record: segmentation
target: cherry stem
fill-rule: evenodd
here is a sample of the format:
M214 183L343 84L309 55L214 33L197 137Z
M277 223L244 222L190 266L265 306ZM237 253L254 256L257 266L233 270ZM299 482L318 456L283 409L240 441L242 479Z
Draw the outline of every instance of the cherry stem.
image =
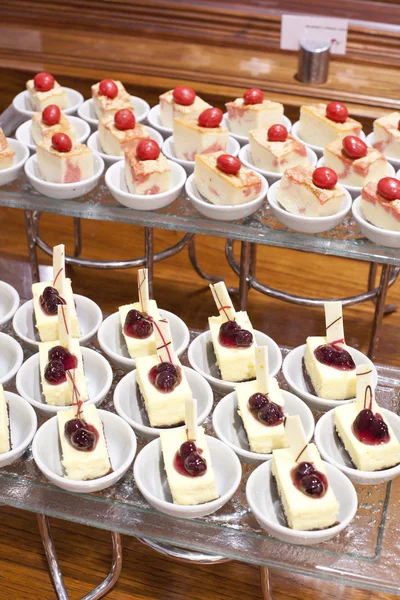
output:
M60 268L53 282L53 287L55 287L57 280L59 276L64 269L63 267L61 268Z
M163 345L156 350L159 350L165 348L167 352L169 360L172 364L172 357L168 347L171 343L171 341L167 342L164 337L159 327L156 322L156 321L151 318L150 319L150 320L154 325L156 327L159 334L163 342ZM168 321L162 320L162 322L166 322ZM163 362L162 359L161 357L161 362Z
M75 382L75 374L74 372L74 376L72 376L70 370L66 371L67 376L69 377L73 387L73 393L72 404L73 406L77 405L77 409L76 418L79 419L79 417L83 403L81 399L80 400L80 395L79 391ZM75 402L73 401L76 400Z
M61 310L63 318L65 329L68 336L70 332L69 331L65 314L64 309L62 306Z
M143 301L141 288L144 283L146 279L146 276L144 272L142 281L140 281L140 274L139 270L137 275L138 281L138 289L139 301L143 312L144 310Z
M368 385L365 390L364 403L364 410L366 409L367 403L367 396L369 393L369 410L372 410L372 389L370 385Z
M217 299L220 305L220 307L217 307L219 312L223 311L225 315L225 317L229 320L231 320L228 315L226 311L226 309L230 309L233 307L229 306L223 306L218 294L215 289L215 287L213 284L213 289L215 296Z

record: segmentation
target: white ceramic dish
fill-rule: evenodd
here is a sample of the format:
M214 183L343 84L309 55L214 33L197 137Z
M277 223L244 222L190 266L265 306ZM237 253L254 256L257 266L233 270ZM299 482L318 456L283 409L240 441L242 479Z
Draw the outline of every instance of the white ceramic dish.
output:
M165 140L162 147L162 150L166 157L176 162L182 166L185 170L188 175L192 174L194 170L195 165L195 161L183 160L176 157L174 147L174 141L173 136L171 136ZM239 154L240 146L238 142L231 136L229 136L228 144L227 149L227 153L231 155L236 156Z
M114 364L125 371L130 371L136 367L136 361L130 357L121 329L119 313L117 311L105 319L101 325L98 332L98 341L102 350ZM159 309L161 315L169 321L174 349L179 357L186 349L190 340L190 335L189 330L184 322L178 317L172 313L163 309Z
M334 421L334 410L331 410L320 418L317 424L315 432L315 442L324 460L330 463L341 471L355 484L368 485L375 485L386 483L400 475L400 464L391 468L378 471L363 471L359 470L354 467L350 458L339 438L335 430ZM396 437L400 440L400 417L391 411L381 408L380 410L383 414L395 433Z
M383 152L383 153L387 159L393 166L396 170L400 168L400 160L399 158L395 158L387 155ZM369 146L374 147L375 140L374 137L374 132L372 132L366 136L366 142Z
M87 345L96 334L103 320L102 312L98 305L90 299L74 293L74 297L78 319L82 335L79 341L82 346ZM38 351L38 345L40 341L39 331L36 329L33 305L33 300L29 300L21 306L15 314L13 321L13 327L15 332L18 336L31 350Z
M98 126L98 119L94 110L93 105L93 99L91 98L82 103L78 110L78 115L83 119L88 122L92 129L96 130ZM137 121L140 122L144 121L148 115L150 108L148 103L144 100L138 97L131 95L131 99L134 111L134 114Z
M220 377L216 362L216 359L211 339L211 335L209 331L205 331L194 339L189 347L188 354L189 361L192 367L205 378L216 391L227 394L233 391L238 382L223 381ZM278 345L268 336L262 332L254 330L256 345L263 346L268 346L270 376L275 376L281 368L282 362L282 355Z
M29 94L27 90L21 92L14 98L13 103L15 110L26 118L31 118L33 113L38 111L32 110L32 106L29 98ZM84 99L81 93L73 89L64 86L64 90L66 91L69 103L69 108L62 110L66 114L71 115L75 114L83 103Z
M345 188L341 186L345 197L340 212L330 216L320 217L308 217L289 212L280 205L276 198L277 192L281 181L277 181L268 190L267 198L275 217L284 225L289 228L302 233L315 234L330 230L340 224L350 210L352 203L352 199L350 194Z
M28 160L25 165L25 172L28 179L31 184L37 191L45 196L59 200L69 200L81 197L93 190L99 181L104 169L104 163L101 157L93 152L93 176L82 181L74 183L67 183L63 184L46 182L41 176L37 160L37 155L33 154Z
M62 410L70 408L70 406L53 406L46 403L41 388L39 364L39 352L27 359L17 374L16 385L19 394L36 409L47 416L54 414ZM108 362L100 353L88 348L81 347L85 375L88 381L88 391L89 399L85 402L98 406L102 403L111 387L113 375L112 370Z
M105 438L113 472L97 479L84 481L77 481L65 478L61 460L61 453L58 430L57 415L50 419L41 426L35 435L32 446L33 457L37 466L51 483L70 492L83 493L90 493L105 489L113 485L122 478L132 464L136 453L137 443L135 434L126 422L117 415L107 411L99 410L99 416L103 424Z
M355 399L343 400L332 400L320 398L310 393L309 392L304 379L302 364L306 346L305 344L290 351L284 360L282 368L284 376L289 386L294 393L305 401L309 407L320 412L325 412L331 409L354 400ZM374 373L374 380L377 384L378 378L376 368L370 359L364 354L358 350L348 346L348 349L356 365L369 364Z
M11 380L17 373L23 362L23 351L19 343L14 339L4 333L0 333L0 384L4 384Z
M104 152L99 140L98 131L94 131L89 138L87 144L89 148L96 152L101 156L105 163L106 167L108 167L113 164L119 161L124 160L124 156L109 155ZM154 129L150 127L144 126L149 134L151 139L155 140L161 148L163 143L163 139L160 133Z
M20 303L20 298L18 292L10 285L4 281L0 281L0 326L2 326L9 322L12 319L18 308Z
M213 413L213 427L216 434L219 439L226 444L241 458L247 463L257 465L272 459L272 453L268 454L255 453L250 450L248 439L242 420L238 413L238 402L236 392L232 392L220 400ZM287 415L299 415L305 432L307 442L311 441L314 431L315 422L311 411L306 404L292 393L282 390L282 394L285 402L285 411Z
M252 161L252 157L250 149L250 144L247 144L241 148L239 153L239 157L242 163L247 167L257 172L266 178L269 184L271 185L282 178L283 173L279 173L267 171L262 169L255 166ZM314 168L317 163L317 157L315 153L310 148L306 148L308 161Z
M262 205L265 201L265 197L268 190L268 181L258 173L255 174L259 177L261 182L261 193L253 200L244 204L238 205L232 205L222 206L213 204L207 201L198 191L195 183L194 174L191 174L186 181L185 191L193 205L203 215L211 219L226 221L232 221L245 218L256 212Z
M105 177L105 181L108 188L115 199L120 203L129 208L137 210L155 210L166 207L174 201L180 194L185 184L186 178L186 172L180 165L167 159L171 168L171 187L168 191L152 195L147 195L131 194L128 190L126 183L124 172L124 161L119 161L112 165L107 171Z
M313 150L316 154L319 159L323 156L323 152L324 148L320 146L316 146L308 143L299 137L298 130L299 132L299 120L292 125L291 134L298 140ZM364 132L362 131L361 130L360 138L364 141L366 141L366 137Z
M165 139L173 135L173 129L165 127L161 125L160 114L160 105L158 104L151 108L147 116L147 119L150 125L155 129L160 132L164 139Z
M0 186L6 185L10 183L19 177L23 172L23 168L25 164L29 157L29 150L21 143L19 141L12 138L7 138L7 141L10 148L15 151L13 163L11 167L1 170L0 171Z
M334 537L347 527L356 514L358 502L357 495L353 485L346 476L335 467L328 463L324 463L330 484L340 505L338 520L339 524L327 529L312 531L304 531L294 530L288 527L284 518L278 493L272 473L272 460L261 465L250 475L246 488L246 496L249 505L260 526L272 536L284 542L293 544L310 545L320 544Z
M352 214L359 228L364 236L371 241L379 245L394 248L400 248L400 232L392 231L379 228L372 224L364 218L361 206L361 196L360 196L354 200L352 207Z
M249 139L248 136L243 136L235 134L230 131L228 115L227 113L228 112L224 113L223 122L222 124L229 129L231 135L238 141L241 146L245 145L249 143ZM290 132L292 128L292 124L290 120L285 116L283 116L281 122L286 128L288 132Z
M139 454L134 465L134 475L135 481L141 493L152 506L161 512L174 517L185 518L197 518L214 513L227 503L235 493L240 483L242 472L240 462L235 453L227 446L220 441L210 436L206 436L215 474L217 486L220 498L206 503L190 506L174 504L170 492L164 467L161 449L161 443L159 439L155 439L145 446Z
M0 454L0 467L4 467L11 464L21 457L27 449L33 438L37 428L37 419L36 414L32 407L22 398L16 394L6 391L5 390L4 395L9 408L9 417L11 437L11 451Z
M24 145L28 147L31 153L36 152L36 145L31 134L31 125L32 121L28 120L18 127L15 133L16 139ZM85 143L90 134L90 127L87 122L77 117L72 116L68 116L68 120L70 121L76 132L76 138L78 142Z
M128 422L138 435L145 439L150 440L157 438L164 429L150 426L144 406L138 390L136 379L136 370L129 373L121 379L116 388L114 394L114 404L116 411L122 419ZM213 402L213 393L211 388L207 381L199 374L189 367L183 366L183 370L193 394L198 404L198 417L197 421L198 425L202 424L212 410Z

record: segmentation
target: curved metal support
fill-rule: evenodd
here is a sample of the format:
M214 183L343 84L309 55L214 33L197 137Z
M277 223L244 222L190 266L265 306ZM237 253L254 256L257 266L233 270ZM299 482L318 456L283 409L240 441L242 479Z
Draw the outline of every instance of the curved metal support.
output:
M73 218L74 230L74 256L77 257L81 254L82 248L81 222L81 220L78 216Z
M216 564L229 562L232 560L222 556L209 554L193 551L178 548L171 545L158 542L145 538L136 538L142 543L156 551L178 562L197 564Z
M368 279L368 290L371 290L375 287L376 283L376 279L378 263L370 263L370 267ZM389 304L384 306L384 314L390 314L397 311L397 305L395 304ZM375 298L372 302L376 302Z
M270 572L268 567L260 567L260 579L263 596L263 600L273 600L272 590L270 578Z
M200 266L198 262L197 257L195 243L195 236L193 236L193 239L189 242L188 247L188 253L190 262L193 268L199 277L210 283L216 283L224 279L222 276L207 275ZM229 286L228 291L231 294L235 294L239 293L239 289L230 287Z
M69 598L63 579L60 567L58 562L54 543L48 518L44 515L38 513L37 518L39 530L49 567L52 581L58 600L69 600ZM122 566L122 547L120 535L115 532L111 532L112 542L112 551L113 549L111 570L105 579L95 588L81 599L83 600L98 600L108 594L117 582L121 572Z

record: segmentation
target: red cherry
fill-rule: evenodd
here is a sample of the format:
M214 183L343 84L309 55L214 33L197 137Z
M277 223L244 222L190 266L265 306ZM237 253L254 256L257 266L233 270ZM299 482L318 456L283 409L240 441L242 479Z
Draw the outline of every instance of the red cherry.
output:
M343 123L345 122L348 116L348 111L346 107L343 103L334 101L328 104L326 108L326 117L334 122Z
M188 106L193 104L195 100L196 96L196 92L192 88L184 86L177 86L173 91L173 97L176 102L181 105Z
M355 159L361 158L367 156L368 148L364 141L358 137L354 136L346 136L342 142L343 150L350 158Z
M34 86L38 91L45 92L50 90L54 88L55 81L54 77L50 73L44 72L39 72L34 78Z
M337 175L333 169L326 167L319 167L314 170L312 178L313 184L317 187L324 189L332 189L337 183L338 179Z
M49 105L43 110L42 115L42 122L49 126L52 126L59 123L61 115L61 111L59 107L56 105Z
M219 127L223 117L223 113L219 108L213 107L214 108L209 108L205 110L200 114L198 118L198 122L199 126L207 128L212 128Z
M57 133L52 136L52 146L59 152L69 152L72 148L72 143L71 139L67 134L63 133Z
M394 178L390 177L386 177L379 180L377 188L379 193L387 200L392 201L396 200L400 200L400 181Z
M133 113L130 109L121 109L115 113L114 118L114 122L117 129L123 131L131 129L134 129L136 121L135 117Z
M247 105L252 105L262 103L264 99L264 94L260 89L256 88L249 88L243 95L244 103Z
M239 159L231 155L227 154L221 154L217 159L217 167L223 172L227 174L236 175L239 171L241 167L241 163Z
M149 139L142 139L138 144L136 153L139 160L155 160L159 157L160 153L160 148L158 144L155 140Z
M99 90L101 94L111 99L114 99L118 94L118 88L116 84L113 80L109 79L105 79L100 82L99 86Z
M268 141L275 142L282 142L286 141L288 136L288 132L285 126L280 124L276 124L271 126L268 130L267 137L268 137Z

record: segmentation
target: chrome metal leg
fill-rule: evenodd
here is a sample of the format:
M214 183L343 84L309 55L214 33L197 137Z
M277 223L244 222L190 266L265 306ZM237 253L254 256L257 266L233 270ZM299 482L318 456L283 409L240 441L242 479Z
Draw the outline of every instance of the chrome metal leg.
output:
M380 281L379 290L376 301L375 311L368 351L368 356L372 361L374 358L375 352L379 342L379 338L382 321L385 311L385 305L387 293L390 283L392 267L389 265L383 265Z
M260 578L262 591L264 600L273 600L272 590L270 578L270 571L268 567L260 567Z
M152 228L146 227L145 230L145 245L146 265L148 272L149 297L153 299L153 285L154 263L154 237Z
M194 235L188 245L188 253L191 264L196 273L203 279L211 283L215 283L224 279L220 276L216 276L208 275L203 271L198 262L197 259L195 243L195 238Z
M78 217L74 217L73 219L74 233L74 256L77 257L81 254L82 248L81 222L81 219Z
M55 547L48 518L44 515L38 514L37 517L39 529L49 567L52 580L58 600L69 600L58 561ZM113 552L111 570L105 579L95 588L81 599L84 600L98 600L108 594L117 582L121 572L122 566L122 547L120 535L114 532L111 532Z
M239 285L240 301L240 310L246 310L248 303L249 279L251 259L251 243L242 241L241 245L240 268L240 281Z
M376 278L377 270L377 263L370 263L370 267L368 279L368 290L370 291L374 289L375 287Z
M39 273L39 269L37 255L37 249L35 233L34 215L33 211L24 211L25 215L26 233L27 238L28 252L31 269L32 282L34 283L38 282L40 278Z
M197 564L218 564L220 563L231 562L231 559L221 556L187 550L175 547L171 545L158 542L145 538L137 538L140 542L158 552L178 562Z
M250 274L253 278L254 277L256 276L256 272L257 252L257 244L255 243L251 243L250 246Z

